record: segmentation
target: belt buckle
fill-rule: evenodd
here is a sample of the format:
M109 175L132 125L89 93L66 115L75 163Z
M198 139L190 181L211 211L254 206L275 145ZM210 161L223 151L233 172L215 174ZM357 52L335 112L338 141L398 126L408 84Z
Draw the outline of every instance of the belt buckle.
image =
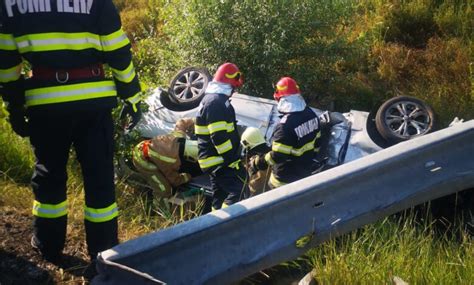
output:
M56 71L55 76L57 82L62 84L67 82L69 79L69 73L66 71Z
M101 75L101 71L100 67L94 67L96 68L92 68L91 71L92 75L97 77Z

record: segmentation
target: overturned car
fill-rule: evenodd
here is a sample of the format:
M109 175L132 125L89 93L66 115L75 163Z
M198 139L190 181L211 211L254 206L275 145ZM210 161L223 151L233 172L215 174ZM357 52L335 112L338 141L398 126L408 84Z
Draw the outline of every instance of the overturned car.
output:
M353 110L347 113L329 112L314 108L313 109L322 119L326 126L323 131L321 146L317 159L325 163L321 169L326 169L349 162L378 151L394 144L427 134L433 130L434 122L434 113L431 107L419 99L405 96L399 96L386 101L380 107L376 113ZM199 103L203 97L206 86L211 79L209 72L205 68L187 67L179 72L172 80L169 90L157 89L146 99L148 110L136 128L141 138L148 139L172 132L177 121L184 118L196 117ZM279 115L276 101L237 93L229 99L235 110L240 134L248 127L258 128L269 144L274 127L279 122ZM207 176L199 176L199 172L194 172L194 178L185 186L174 189L173 194L187 193L186 196L204 191L208 188L208 181ZM119 164L120 172L133 180L140 181L140 174L122 160Z

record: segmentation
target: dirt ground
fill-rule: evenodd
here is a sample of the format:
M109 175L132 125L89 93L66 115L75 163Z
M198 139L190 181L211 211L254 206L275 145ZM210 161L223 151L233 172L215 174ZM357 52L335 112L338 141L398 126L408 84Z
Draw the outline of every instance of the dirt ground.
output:
M64 250L64 257L58 265L55 265L42 260L40 255L31 247L30 242L32 234L32 217L30 213L23 213L14 208L8 207L0 207L0 285L7 285L52 284L89 284L88 279L84 277L88 261L82 252L82 246L69 242Z

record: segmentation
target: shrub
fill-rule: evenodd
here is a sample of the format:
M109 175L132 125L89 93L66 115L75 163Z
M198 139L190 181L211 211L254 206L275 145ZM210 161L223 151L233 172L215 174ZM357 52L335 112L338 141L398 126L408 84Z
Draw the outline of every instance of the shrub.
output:
M160 19L161 8L163 5L161 0L129 0L125 1L117 1L117 6L120 11L122 25L129 38L134 42L149 37L153 37L161 34L161 29L162 23Z
M439 28L435 21L432 9L430 3L432 1L406 1L407 3L402 2L402 3L393 6L393 8L384 20L385 31L384 38L386 42L402 44L408 47L415 48L424 48L430 38L438 34L439 34Z
M465 1L444 1L434 13L434 18L438 26L443 37L453 37L460 38L467 42L471 42L474 37L474 0L467 0Z
M175 35L170 38L170 46L187 65L204 65L213 71L221 63L227 61L235 62L243 71L246 78L246 83L242 92L255 95L270 97L273 92L272 84L285 75L293 76L299 83L305 95L311 100L316 99L318 95L328 95L332 87L352 70L346 70L346 74L335 69L339 66L344 66L353 54L353 48L342 38L338 40L338 25L350 15L352 6L345 1L310 1L261 1L256 4L250 1L190 1L179 1L164 8L166 20L165 33Z
M377 70L380 77L396 92L414 96L424 100L433 106L444 125L457 116L469 119L474 117L472 109L474 103L471 94L472 83L470 77L469 63L470 59L470 48L457 39L453 39L444 41L439 38L433 38L428 41L426 49L411 49L399 44L377 45L373 47L373 56L377 61Z

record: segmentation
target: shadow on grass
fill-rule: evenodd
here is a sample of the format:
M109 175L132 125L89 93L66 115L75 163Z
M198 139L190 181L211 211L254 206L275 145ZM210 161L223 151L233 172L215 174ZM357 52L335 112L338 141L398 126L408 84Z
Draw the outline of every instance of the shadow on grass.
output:
M53 277L49 271L26 259L0 249L0 284L4 285L17 284L22 284L26 285L33 284L55 284Z

